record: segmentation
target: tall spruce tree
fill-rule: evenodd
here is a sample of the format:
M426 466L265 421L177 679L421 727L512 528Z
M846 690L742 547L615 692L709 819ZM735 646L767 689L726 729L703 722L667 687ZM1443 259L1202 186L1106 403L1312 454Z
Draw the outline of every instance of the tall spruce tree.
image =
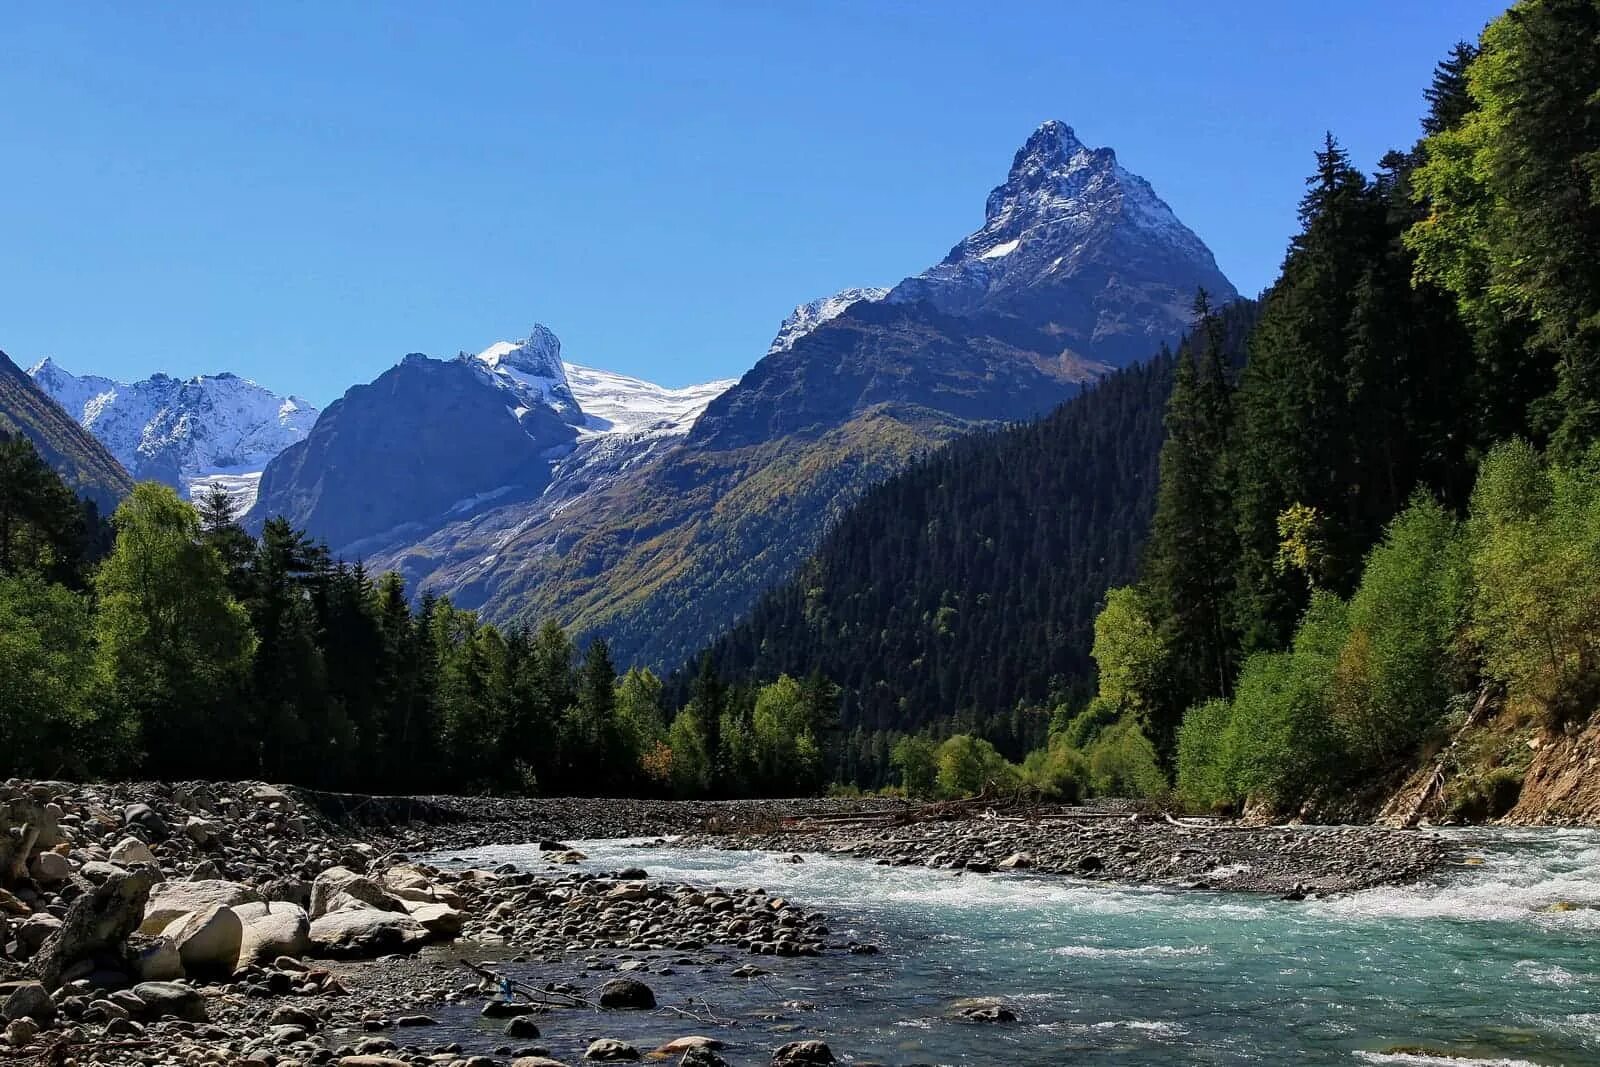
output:
M1359 453L1364 448L1362 424L1351 408L1345 339L1359 287L1386 244L1383 202L1330 134L1316 155L1317 165L1300 208L1301 231L1292 241L1281 275L1264 300L1260 322L1250 340L1250 355L1236 398L1237 437L1235 495L1240 546L1234 616L1246 650L1279 647L1287 640L1306 600L1305 582L1276 568L1280 516L1296 504L1314 510L1329 543L1326 581L1343 592L1353 585L1369 536L1361 521Z
M1159 749L1169 750L1183 711L1208 696L1227 695L1235 672L1237 640L1229 610L1238 548L1228 474L1233 399L1225 365L1223 329L1202 289L1195 299L1195 333L1177 357L1173 389L1167 405L1156 507L1144 567L1147 598L1156 617L1166 657L1167 691L1159 695L1148 726Z

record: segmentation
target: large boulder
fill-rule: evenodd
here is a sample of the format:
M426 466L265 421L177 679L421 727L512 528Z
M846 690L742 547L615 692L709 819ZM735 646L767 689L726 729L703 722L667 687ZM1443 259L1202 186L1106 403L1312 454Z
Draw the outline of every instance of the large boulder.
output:
M71 964L102 951L118 949L129 936L140 928L155 875L147 867L109 877L103 884L75 899L69 907L60 929L51 935L29 962L26 971L50 989L58 985L62 972Z
M441 903L459 909L462 905L462 898L451 889L435 885L427 873L414 865L404 864L386 869L380 877L381 886L392 895L406 902Z
M140 932L148 934L160 934L176 920L187 915L204 912L217 905L232 907L246 903L260 901L260 895L250 887L239 883L221 880L180 881L163 882L152 889Z
M28 981L11 986L0 1004L0 1016L9 1021L25 1018L30 1018L40 1023L47 1024L56 1016L56 1005L44 985L36 981Z
M10 1046L20 1049L28 1045L40 1033L41 1025L30 1018L13 1020L5 1026L3 1033L0 1037Z
M635 1061L641 1058L638 1049L620 1040L612 1038L601 1038L592 1042L584 1054L586 1060L605 1062Z
M27 872L28 862L35 852L52 849L63 841L59 828L58 819L59 808L53 804L42 804L33 799L18 798L0 799L0 881L19 879Z
M136 977L142 981L167 981L184 977L185 971L177 946L169 938L134 934L129 940L126 955Z
M313 920L309 931L313 953L332 958L368 958L390 953L414 950L429 940L429 933L417 920L406 914L366 907L350 907L327 913Z
M111 862L125 867L140 864L156 864L157 860L153 852L145 842L135 837L129 836L122 839L110 850L109 857Z
M123 813L123 821L125 826L142 830L150 840L161 841L167 839L171 832L165 820L147 804L140 802L127 805Z
M39 912L29 917L17 926L16 937L19 950L23 956L32 957L63 925L61 920L47 912Z
M142 1006L141 1015L147 1019L174 1017L192 1022L205 1022L207 1017L207 1010L204 996L194 988L175 982L143 982L134 986L131 991Z
M364 906L382 911L405 913L405 904L372 879L340 865L328 869L319 874L312 886L310 916L314 921L333 911L354 906Z
M461 933L464 917L462 912L443 903L420 903L407 901L406 905L410 916L422 925L433 938L446 940L453 939Z
M281 956L298 957L305 955L310 947L310 922L307 912L298 905L279 901L246 903L235 906L233 910L243 924L243 934L238 955L238 966L272 961Z
M63 882L71 876L72 868L65 856L53 851L43 851L33 857L29 867L30 876L41 885L53 885Z
M786 1044L775 1050L771 1062L771 1067L812 1067L837 1063L836 1059L826 1043L816 1040L807 1040Z
M230 906L217 904L202 912L191 913L175 920L164 930L162 936L176 945L185 971L190 975L226 976L232 974L238 964L243 934L243 922Z
M629 978L615 978L602 985L599 992L599 1003L602 1008L650 1010L657 1006L653 991L641 981Z

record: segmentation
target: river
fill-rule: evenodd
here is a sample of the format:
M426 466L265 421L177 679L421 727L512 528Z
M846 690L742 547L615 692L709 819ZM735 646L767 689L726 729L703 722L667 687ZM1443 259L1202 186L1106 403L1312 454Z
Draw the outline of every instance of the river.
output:
M882 945L880 955L753 960L771 973L755 981L730 978L730 967L669 966L676 973L643 975L665 1004L703 996L718 1017L740 1022L723 1028L650 1014L609 1014L602 1028L561 1025L564 1012L549 1016L541 1044L571 1063L600 1031L646 1049L684 1033L707 1033L729 1042L723 1054L733 1065L765 1063L771 1048L786 1041L819 1036L848 1062L895 1064L1389 1064L1600 1065L1600 832L1559 830L1455 831L1474 860L1425 885L1365 891L1327 900L1292 902L1233 894L1125 888L1028 875L974 875L810 856L797 865L765 853L704 851L617 841L577 842L594 871L642 865L653 879L723 886L759 886L827 913L834 936ZM966 997L998 997L1022 1013L1018 1024L978 1024L950 1018L951 1003ZM514 863L541 872L547 866L531 846L473 849L475 865ZM459 1008L449 1034L467 1047L493 1047L504 1039ZM511 965L507 969L533 981L577 978L577 963ZM813 1001L816 1011L787 1009L788 1001Z

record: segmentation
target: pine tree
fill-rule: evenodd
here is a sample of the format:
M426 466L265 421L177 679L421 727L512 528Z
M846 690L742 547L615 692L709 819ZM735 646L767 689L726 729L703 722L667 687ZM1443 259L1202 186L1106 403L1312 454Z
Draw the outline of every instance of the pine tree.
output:
M82 588L85 559L85 536L84 515L71 491L25 437L0 435L0 576L29 572Z

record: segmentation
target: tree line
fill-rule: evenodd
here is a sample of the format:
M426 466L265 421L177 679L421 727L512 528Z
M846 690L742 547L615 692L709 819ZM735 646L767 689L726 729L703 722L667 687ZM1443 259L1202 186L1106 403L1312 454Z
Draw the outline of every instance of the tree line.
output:
M578 650L559 625L501 630L444 599L424 594L413 606L399 577L344 563L281 518L268 521L258 537L245 532L220 488L193 505L162 484L139 483L106 524L83 506L23 437L0 441L0 776L256 777L348 791L505 791L697 796L813 792L823 785L823 747L830 739L836 692L820 677L729 687L707 673L685 708L668 722L660 680L647 670L617 671L603 639Z

